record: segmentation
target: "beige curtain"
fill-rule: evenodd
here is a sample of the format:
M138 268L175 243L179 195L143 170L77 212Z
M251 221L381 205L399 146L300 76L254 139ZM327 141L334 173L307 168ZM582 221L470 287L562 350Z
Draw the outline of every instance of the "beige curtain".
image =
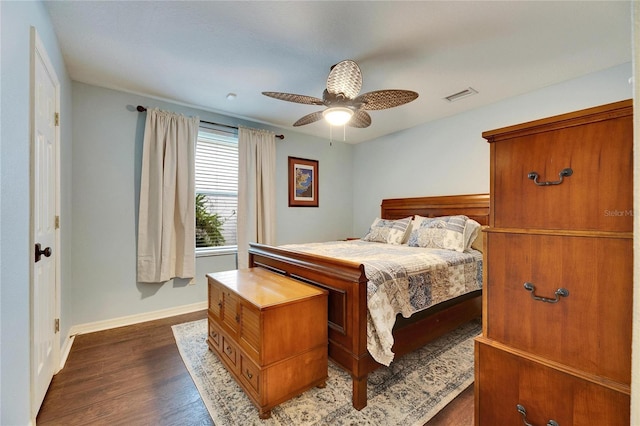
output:
M242 269L248 267L248 247L250 242L269 244L275 244L275 173L276 155L275 134L269 131L249 129L240 127L239 132L239 165L237 238L238 244L238 267Z
M145 126L140 194L138 238L137 282L163 282L175 277L186 278L193 278L195 274L195 148L199 124L198 117L188 117L155 109L148 109Z

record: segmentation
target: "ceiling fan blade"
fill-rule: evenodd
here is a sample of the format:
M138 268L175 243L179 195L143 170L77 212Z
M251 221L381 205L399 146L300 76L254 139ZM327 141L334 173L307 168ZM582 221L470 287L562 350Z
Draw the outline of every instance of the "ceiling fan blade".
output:
M318 111L304 116L298 120L292 125L296 127L308 124L321 120L323 117L323 113L322 111Z
M280 92L262 92L263 95L277 99L290 102L313 105L324 105L323 100L318 98L304 95L284 93Z
M360 128L365 128L370 126L371 122L371 117L366 111L362 110L357 110L351 118L346 124L351 127Z
M327 91L332 94L337 94L341 93L348 99L354 99L360 91L362 84L362 74L360 69L354 61L350 60L344 60L333 66L329 74L327 81Z
M365 110L381 110L399 106L412 101L419 97L417 92L406 90L379 90L366 93L363 94L354 99L353 104L357 105L361 104L359 107Z

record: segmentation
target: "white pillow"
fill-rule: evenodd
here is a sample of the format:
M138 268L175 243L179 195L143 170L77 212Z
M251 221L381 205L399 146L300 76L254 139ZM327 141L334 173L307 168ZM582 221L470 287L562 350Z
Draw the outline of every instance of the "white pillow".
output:
M483 230L489 227L485 225L486 226L480 226L482 227L478 230L477 237L473 240L471 244L471 248L477 250L481 252L484 250L483 243L484 234Z
M477 237L479 232L481 232L481 225L476 221L472 219L467 219L465 226L463 236L464 234L464 250L468 250L471 246L474 241Z
M372 224L367 234L363 238L364 241L387 243L397 245L402 244L406 234L410 228L412 217L407 217L407 218L395 220L388 220L376 218Z

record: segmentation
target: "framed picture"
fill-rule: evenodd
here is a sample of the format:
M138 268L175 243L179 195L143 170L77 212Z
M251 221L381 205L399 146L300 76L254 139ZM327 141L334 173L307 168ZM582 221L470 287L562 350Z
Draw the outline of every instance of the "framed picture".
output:
M288 157L289 195L289 207L318 207L318 161L293 157Z

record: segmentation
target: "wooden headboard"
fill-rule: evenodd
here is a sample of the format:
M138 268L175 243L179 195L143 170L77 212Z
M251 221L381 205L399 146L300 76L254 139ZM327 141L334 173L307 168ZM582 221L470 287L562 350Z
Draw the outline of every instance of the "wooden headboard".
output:
M386 219L398 219L403 218L417 214L426 217L431 217L455 215L465 215L483 225L489 225L490 202L489 198L489 194L473 194L469 195L462 195L408 198L388 199L382 200L381 209L381 218Z

